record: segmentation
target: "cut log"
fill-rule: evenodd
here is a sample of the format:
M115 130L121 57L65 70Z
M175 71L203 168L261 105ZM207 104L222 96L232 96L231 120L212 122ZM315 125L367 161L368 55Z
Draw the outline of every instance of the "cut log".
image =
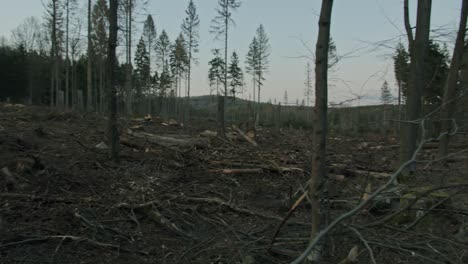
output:
M206 130L202 132L201 131L200 136L205 137L217 137L217 132L215 132L210 130Z
M151 143L153 143L178 152L187 152L196 148L209 148L209 139L205 138L187 138L181 139L168 137L164 136L160 136L144 132L134 132L128 129L127 133L132 136L143 139Z
M258 147L258 145L255 140L251 137L250 137L241 130L235 126L232 127L240 134L238 135L240 135L247 141L251 144L256 147L257 145Z

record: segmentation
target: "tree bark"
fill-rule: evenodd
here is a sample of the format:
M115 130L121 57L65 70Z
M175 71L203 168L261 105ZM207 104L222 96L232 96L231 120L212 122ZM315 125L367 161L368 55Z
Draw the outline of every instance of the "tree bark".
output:
M117 84L115 76L117 62L116 61L117 32L117 20L118 0L110 0L109 15L109 36L108 43L107 66L107 75L109 79L107 86L109 102L108 136L110 145L109 151L109 155L112 160L118 163L119 159L118 153L119 151L119 135L117 125L117 100L116 96L117 92Z
M412 47L414 43L414 39L411 25L410 21L409 12L409 5L408 0L404 0L404 19L405 29L407 33L408 45L408 50L411 55L412 49Z
M126 111L128 115L132 115L133 113L132 105L133 101L132 92L132 65L131 61L132 39L132 16L133 0L127 0L127 36L127 54L126 77L125 85L126 97Z
M400 160L400 165L411 159L416 147L418 139L418 131L420 126L417 122L422 116L422 94L425 83L424 82L424 63L428 53L429 36L430 30L431 7L432 1L430 0L419 0L418 3L417 17L416 34L414 44L410 53L411 57L410 73L410 77L406 107L406 114L407 122L405 122L403 127L401 137ZM404 177L408 175L414 170L414 163L412 166L408 166L408 169L403 172Z
M88 37L87 58L87 94L86 107L87 111L92 111L93 107L92 106L92 100L93 102L92 95L92 63L91 59L92 55L92 48L91 33L92 29L91 16L92 0L88 0Z
M315 87L316 91L316 99L314 111L314 117L312 155L312 166L311 181L309 191L309 197L311 198L312 212L312 226L311 235L313 239L316 236L324 225L326 225L326 216L328 213L326 202L327 197L325 197L327 192L326 187L327 178L326 161L327 127L328 95L328 59L330 35L330 29L333 0L322 0L322 4L319 22L319 30L316 48ZM316 251L314 258L316 260L319 258L320 252Z
M463 57L465 41L466 30L468 11L468 0L463 0L461 12L458 32L449 73L445 85L443 101L441 108L441 129L442 133L450 133L451 122L450 119L453 119L456 103L456 95L457 83L459 79L459 70L461 66ZM443 134L439 143L439 158L446 156L448 152L448 147L450 136L449 134Z
M225 138L225 98L227 94L227 72L228 66L227 61L228 55L228 26L229 20L227 16L225 18L225 59L224 64L225 62L224 77L224 94L222 95L218 95L218 134L221 138Z
M66 41L65 58L65 101L65 108L68 108L70 104L69 102L70 100L70 69L69 64L70 66L69 55L69 26L70 4L70 0L66 0L66 36L65 43Z

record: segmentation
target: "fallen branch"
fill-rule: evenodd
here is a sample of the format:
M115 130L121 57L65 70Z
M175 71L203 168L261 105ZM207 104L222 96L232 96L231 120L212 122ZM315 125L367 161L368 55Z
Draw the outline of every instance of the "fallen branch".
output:
M77 242L85 242L89 244L94 246L112 249L120 252L133 253L139 253L144 255L148 255L150 253L143 251L135 251L127 249L120 247L120 245L110 244L83 237L67 235L65 236L40 236L33 238L15 242L8 243L6 244L0 245L0 249L9 247L21 244L36 242L44 242L51 239L71 240Z
M285 224L292 214L301 203L307 196L307 192L304 192L296 201L290 209L287 214L284 218L280 224L277 228L271 240L270 246L269 247L269 251L271 250L274 244L275 240L279 233L283 225Z
M299 264L303 262L316 246L323 237L327 234L339 224L345 220L351 217L362 210L366 205L372 201L382 192L394 183L397 178L403 171L407 167L415 162L417 154L420 152L425 141L421 139L421 142L413 153L412 157L401 165L391 176L387 181L387 182L380 187L370 195L368 200L364 200L360 202L357 206L347 212L342 214L334 220L327 226L318 233L311 241L307 247L301 255L292 262L292 264ZM426 130L424 129L425 119L422 119L419 123L422 131L421 134L421 138L424 139Z
M159 205L160 201L156 200L142 204L132 205L125 203L121 203L114 206L114 208L123 208L127 209L136 210L147 215L149 219L159 224L167 229L172 232L184 238L191 238L192 236L188 234L181 229L175 224L161 214L161 212L157 209L155 205Z
M260 210L252 210L244 208L239 207L231 203L222 200L216 197L212 198L201 198L181 196L174 196L170 195L171 198L176 199L192 202L198 202L216 204L220 206L223 206L230 209L230 210L245 214L254 215L259 217L281 221L283 220L281 217L274 215L267 214L259 211ZM311 224L305 223L297 222L293 222L291 223L302 225L309 225Z

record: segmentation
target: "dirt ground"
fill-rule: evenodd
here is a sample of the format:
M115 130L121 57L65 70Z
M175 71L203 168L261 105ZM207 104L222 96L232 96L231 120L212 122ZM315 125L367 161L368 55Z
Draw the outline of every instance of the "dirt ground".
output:
M267 129L259 130L256 148L244 140L222 140L211 137L209 147L193 149L187 152L178 152L122 133L127 144L121 146L121 162L116 164L108 160L106 150L94 147L105 140L105 118L99 115L57 111L51 111L47 108L0 105L0 169L8 170L12 177L0 173L0 263L243 263L289 263L305 249L309 240L310 206L306 199L298 206L275 236L276 231L290 209L301 196L309 178L311 132L286 130L280 137ZM339 263L355 245L359 248L356 263L372 263L370 251L378 263L468 263L468 245L453 239L468 211L467 201L468 163L462 158L446 165L434 164L425 169L422 162L417 174L405 183L405 190L415 187L441 188L445 200L430 206L426 218L433 222L428 225L418 224L409 228L381 220L398 209L399 193L390 191L379 201L387 201L386 205L375 203L335 229L327 241L327 263ZM360 139L331 136L328 149L331 180L329 186L330 220L352 208L371 191L387 180L398 159L394 139L384 143L369 137ZM122 131L135 126L144 132L181 138L196 137L205 129L214 129L214 124L208 123L182 127L167 125L164 120L154 118L148 122L141 119L122 119L120 125ZM420 160L433 159L434 150L428 148L420 156ZM424 208L409 207L404 213L419 212ZM247 173L238 173L237 169L252 169Z

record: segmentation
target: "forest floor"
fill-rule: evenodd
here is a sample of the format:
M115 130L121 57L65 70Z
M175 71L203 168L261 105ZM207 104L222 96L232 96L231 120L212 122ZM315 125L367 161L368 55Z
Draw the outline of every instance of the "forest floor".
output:
M309 178L311 133L297 130L285 130L280 137L267 129L258 130L257 148L245 140L222 140L211 137L209 146L196 148L181 153L123 133L126 144L121 146L119 164L108 161L106 150L95 147L106 140L105 131L106 118L98 115L51 110L45 107L32 107L0 105L0 228L0 263L243 263L289 263L303 251L309 242L310 222L310 206L306 199L292 212L284 225L276 232L290 210L302 195ZM416 174L402 184L395 185L373 205L366 208L334 230L327 242L327 263L340 263L354 246L358 247L356 263L371 263L371 252L377 263L468 263L468 245L455 239L464 215L468 215L468 160L462 157L447 164L420 164ZM332 136L329 141L328 154L331 179L328 192L330 199L330 220L352 208L372 191L387 181L399 157L395 141L381 142L374 137L354 138ZM212 123L189 126L170 125L157 117L149 121L122 118L119 122L122 132L131 127L152 134L181 138L197 138L202 131L215 128ZM436 150L427 146L419 156L421 160L433 160ZM393 212L401 212L392 218L386 217ZM405 209L400 204L412 202ZM401 200L404 195L410 200Z

